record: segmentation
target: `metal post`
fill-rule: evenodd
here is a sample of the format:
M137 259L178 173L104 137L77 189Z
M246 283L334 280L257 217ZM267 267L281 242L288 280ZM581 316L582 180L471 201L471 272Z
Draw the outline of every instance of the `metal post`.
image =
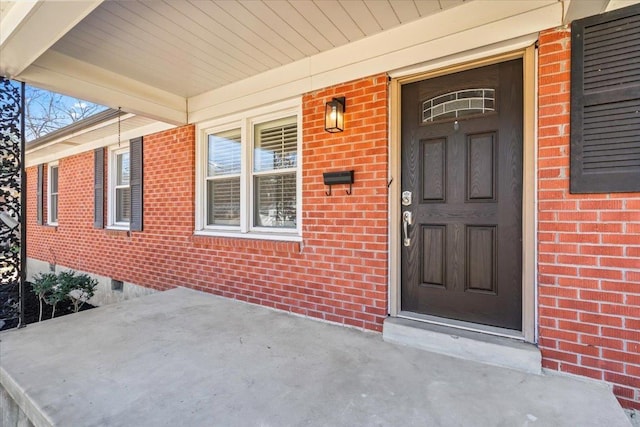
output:
M26 215L27 207L27 186L27 182L25 162L25 148L26 144L25 137L25 83L21 81L20 118L20 187L20 268L19 291L19 319L18 328L25 327L25 302L24 304L26 277L26 261L27 253L26 249L27 241L27 219Z

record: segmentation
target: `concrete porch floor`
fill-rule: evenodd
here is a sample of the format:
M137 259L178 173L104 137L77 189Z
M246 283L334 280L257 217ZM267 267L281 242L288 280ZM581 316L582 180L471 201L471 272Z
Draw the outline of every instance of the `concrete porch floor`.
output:
M180 288L28 326L24 329L0 333L0 382L37 426L479 426L630 426L628 419L608 388L600 384L554 375L534 375L457 359L383 342L381 336L306 319L186 289Z

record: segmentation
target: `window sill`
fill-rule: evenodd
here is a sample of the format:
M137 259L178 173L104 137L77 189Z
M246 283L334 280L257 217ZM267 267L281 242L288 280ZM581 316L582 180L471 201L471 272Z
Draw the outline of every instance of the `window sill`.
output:
M197 236L218 237L257 240L281 241L286 242L302 242L302 237L295 233L280 233L282 234L255 231L247 233L241 233L237 231L228 231L220 230L207 229L203 230L196 230L193 235Z
M190 241L197 247L212 248L226 247L242 249L246 248L279 252L294 253L301 253L303 249L302 237L295 235L277 235L253 233L239 234L241 233L225 233L199 230L195 232Z
M122 228L109 227L104 229L105 233L107 236L111 236L118 237L118 236L125 237L129 237L130 233L129 229L123 228Z

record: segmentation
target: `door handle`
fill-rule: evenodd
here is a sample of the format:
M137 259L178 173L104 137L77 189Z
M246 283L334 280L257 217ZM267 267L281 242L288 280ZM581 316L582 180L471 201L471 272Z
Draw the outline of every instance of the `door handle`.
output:
M411 239L409 238L408 231L408 226L413 224L412 212L408 211L404 211L402 215L403 227L403 231L404 235L403 244L407 247L411 245Z

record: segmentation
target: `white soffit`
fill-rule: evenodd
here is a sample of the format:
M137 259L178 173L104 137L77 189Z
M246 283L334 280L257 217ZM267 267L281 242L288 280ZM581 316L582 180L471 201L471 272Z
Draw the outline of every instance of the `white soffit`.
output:
M51 38L51 47L35 57L25 70L11 76L35 86L75 96L96 103L137 113L175 124L187 124L187 98L230 84L381 32L462 4L466 0L442 0L434 1L412 0L289 0L233 1L223 0L201 1L192 0L106 1L96 7L97 0L79 0L75 2L45 2L49 8L63 9L63 3L82 4L93 10L66 30L66 34ZM24 13L19 25L33 27L31 15ZM8 14L20 4L12 2L6 9ZM37 1L34 9L44 7Z
M4 2L0 11L0 74L13 78L17 76L92 11L101 4L101 0L64 1L59 2L49 1L26 1Z
M174 124L193 123L292 97L328 86L378 73L391 71L514 39L562 24L564 3L556 0L438 0L308 0L220 1L202 2L193 0L140 2L82 0L74 2L23 2L3 6L0 24L6 24L8 15L23 16L7 39L24 34L28 27L41 47L31 49L24 59L33 62L16 77L30 84ZM67 8L74 12L61 18L47 44L43 35L50 33L36 27L39 15L49 8L59 14ZM12 59L0 72L5 74L9 66L19 69L21 63Z
M181 96L188 98L208 91L317 54L445 10L463 4L463 0L432 1L416 0L286 0L236 1L154 0L150 1L106 1L97 8L55 44L52 49L62 54Z
M189 99L189 122L197 122L239 111L344 82L383 72L388 72L463 52L530 35L562 24L563 14L563 3L554 0L506 1L476 0L421 19L261 74Z

